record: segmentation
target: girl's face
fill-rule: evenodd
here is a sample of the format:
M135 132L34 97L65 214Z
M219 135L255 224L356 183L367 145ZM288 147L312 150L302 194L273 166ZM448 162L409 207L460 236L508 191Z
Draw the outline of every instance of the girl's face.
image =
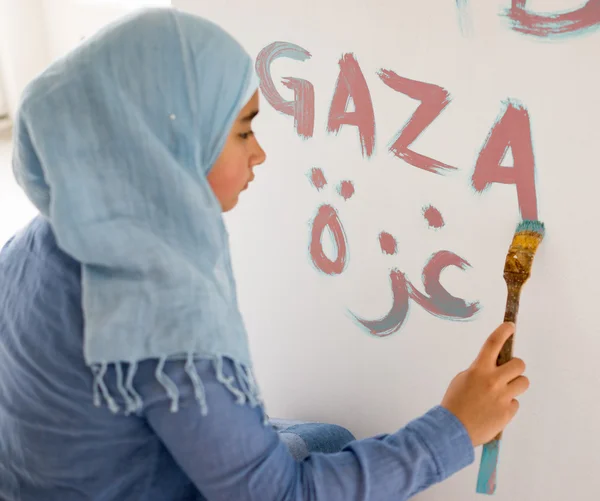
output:
M259 97L257 91L239 114L229 134L223 150L208 174L207 179L224 212L231 210L236 206L240 193L245 190L254 178L254 167L263 163L267 157L260 146L251 128L252 121L259 111Z

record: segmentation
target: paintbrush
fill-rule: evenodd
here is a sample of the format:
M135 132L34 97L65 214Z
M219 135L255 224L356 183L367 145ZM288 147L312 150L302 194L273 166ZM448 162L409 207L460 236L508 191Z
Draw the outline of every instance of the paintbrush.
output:
M529 278L535 253L545 234L545 228L543 222L526 220L518 225L506 258L504 270L504 278L507 285L507 300L504 321L516 324L522 287ZM500 443L502 431L494 439L484 445L477 482L477 493L492 494L496 491L496 476ZM502 348L497 360L497 366L505 364L513 358L513 335L506 342Z

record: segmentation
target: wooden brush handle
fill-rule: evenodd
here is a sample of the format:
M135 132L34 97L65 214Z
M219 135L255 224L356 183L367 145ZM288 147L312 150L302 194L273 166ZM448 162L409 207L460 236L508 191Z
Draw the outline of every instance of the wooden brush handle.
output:
M537 244L533 246L530 241L529 246L521 245L522 249L514 248L514 241L508 253L505 265L504 276L507 285L508 293L504 321L516 324L519 307L521 288L528 278L532 260ZM477 493L492 494L496 491L496 474L498 462L499 448L502 436L502 431L495 438L484 445L481 460L477 483ZM497 367L505 364L513 358L513 350L514 334L504 344L497 358ZM520 242L523 244L528 242Z
M504 322L509 322L516 323L519 307L520 297L522 284L514 284L509 281L507 283L508 291L507 302L504 319ZM501 366L509 361L513 358L513 348L514 334L504 344L499 354L497 361L497 366ZM495 438L495 440L500 440L502 436L502 431Z
M502 348L497 359L497 366L501 366L509 361L513 358L513 345L514 335L512 335L505 343Z
M496 472L498 464L499 449L502 436L502 431L495 438L484 445L483 448L477 484L477 492L483 494L493 494L496 489ZM514 277L509 274L505 274L508 291L504 322L509 322L516 323L519 306L522 283L515 283ZM506 341L501 350L497 359L497 366L501 366L509 361L513 358L513 346L514 334Z
M511 322L516 324L519 306L522 284L514 284L509 281L507 283L508 292L506 308L505 311L504 322ZM505 364L513 358L513 346L514 334L504 344L499 354L497 361L498 366Z

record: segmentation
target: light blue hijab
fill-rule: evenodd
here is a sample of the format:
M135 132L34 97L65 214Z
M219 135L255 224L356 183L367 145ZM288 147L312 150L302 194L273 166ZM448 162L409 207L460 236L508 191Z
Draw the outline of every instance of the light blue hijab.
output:
M114 363L129 413L143 405L132 384L137 362L146 359L159 359L156 375L171 398L173 412L178 408L178 388L163 372L164 362L173 359L187 360L186 369L196 388L196 396L206 409L201 382L195 373L194 359L213 358L219 379L243 402L259 403L258 391L252 373L246 332L238 308L227 235L219 204L205 178L224 146L234 120L259 86L250 57L232 37L208 21L170 9L152 9L136 13L112 25L51 66L26 88L16 122L13 170L18 182L35 206L49 220L61 249L81 263L84 322L84 358L95 374L95 401L98 406L103 399L115 413L120 410L102 380L108 367ZM222 357L234 359L242 385L238 387L221 373Z

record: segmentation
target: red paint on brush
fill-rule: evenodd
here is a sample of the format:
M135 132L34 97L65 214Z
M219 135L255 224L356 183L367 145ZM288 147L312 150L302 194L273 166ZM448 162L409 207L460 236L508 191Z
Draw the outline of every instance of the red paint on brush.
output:
M445 224L443 217L440 211L433 206L429 205L423 209L423 214L428 223L431 228L439 229L443 227Z
M374 151L375 143L375 119L372 101L368 86L360 67L353 54L347 53L339 60L340 71L330 109L327 130L337 134L343 125L352 125L358 128L363 156L371 157ZM356 111L350 112L345 111L351 97Z
M472 178L472 185L477 192L483 192L493 183L512 184L516 186L519 207L521 215L524 220L538 220L537 196L535 182L535 161L533 149L529 114L526 108L513 100L508 100L505 104L505 108L490 131L480 152ZM514 167L507 167L500 165L510 147L514 161Z
M382 252L389 255L393 255L397 253L397 242L395 238L390 234L386 232L381 232L379 235L379 241Z
M382 70L378 73L383 82L391 88L421 102L419 106L410 119L400 131L390 149L395 155L411 165L436 174L442 174L457 168L413 151L409 147L442 112L450 102L450 93L443 88L436 85L404 78L389 70Z
M312 223L309 251L314 265L322 272L329 275L337 275L342 273L345 269L347 256L347 241L345 233L337 212L331 205L321 205ZM334 262L326 256L323 249L322 242L323 233L328 227L333 236L335 244L337 256Z
M512 4L511 8L507 10L506 15L511 21L514 30L525 34L543 38L560 35L576 34L587 30L593 27L600 25L600 0L588 0L585 5L578 9L570 11L553 14L539 14L532 12L527 9L527 0L512 0Z
M323 172L321 168L313 168L311 171L310 181L317 190L321 190L327 183L326 179Z
M295 128L298 135L306 139L312 137L314 132L314 117L315 113L314 96L314 87L310 81L289 77L284 77L281 82L288 88L294 91L294 100L290 101L284 99L277 90L271 76L271 65L274 60L281 57L286 57L301 61L309 59L312 55L303 48L293 44L284 42L274 42L262 50L257 57L256 64L256 71L260 81L260 88L266 100L279 112L294 117Z
M347 200L352 197L355 192L355 190L354 185L352 181L344 180L346 181L341 181L340 185L338 187L338 193L345 199L343 200Z
M490 479L488 490L489 495L490 494L494 494L496 490L497 480L497 467L495 467Z

